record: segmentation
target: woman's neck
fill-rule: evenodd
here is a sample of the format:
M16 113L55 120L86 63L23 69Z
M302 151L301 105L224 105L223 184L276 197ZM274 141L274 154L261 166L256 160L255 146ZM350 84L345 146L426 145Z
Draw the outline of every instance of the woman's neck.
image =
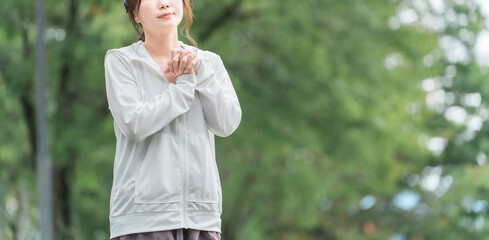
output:
M148 52L150 52L152 56L157 57L169 57L172 50L179 47L178 32L176 28L171 31L158 33L156 34L148 32L145 32L145 40L144 45Z

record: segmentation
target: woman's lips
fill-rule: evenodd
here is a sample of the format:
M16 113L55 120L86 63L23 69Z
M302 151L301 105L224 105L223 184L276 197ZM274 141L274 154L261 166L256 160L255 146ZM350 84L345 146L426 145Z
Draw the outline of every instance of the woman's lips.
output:
M172 16L174 14L172 13L166 13L158 15L158 18L168 18Z

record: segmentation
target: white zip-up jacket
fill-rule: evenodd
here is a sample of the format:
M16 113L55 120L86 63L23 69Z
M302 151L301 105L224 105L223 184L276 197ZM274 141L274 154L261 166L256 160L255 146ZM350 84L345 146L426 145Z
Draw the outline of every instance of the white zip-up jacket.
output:
M109 108L114 120L114 128L116 139L113 182L110 199L110 238L133 233L157 231L185 228L221 232L222 194L221 185L215 157L214 135L225 137L236 131L241 119L241 108L229 76L220 57L215 53L204 51L179 41L181 46L196 53L199 61L195 68L196 74L183 74L177 77L176 84L169 83L165 78L160 68L146 50L141 40L129 46L109 50L105 57L105 68L106 88Z

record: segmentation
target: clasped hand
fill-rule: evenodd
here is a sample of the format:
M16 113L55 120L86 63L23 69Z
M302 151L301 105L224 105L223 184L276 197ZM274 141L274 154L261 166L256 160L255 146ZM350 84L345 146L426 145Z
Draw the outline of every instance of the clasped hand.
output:
M194 67L198 64L198 59L194 53L188 50L187 50L180 47L171 51L170 61L167 62L167 67L163 73L171 73L176 76L183 74L195 74Z

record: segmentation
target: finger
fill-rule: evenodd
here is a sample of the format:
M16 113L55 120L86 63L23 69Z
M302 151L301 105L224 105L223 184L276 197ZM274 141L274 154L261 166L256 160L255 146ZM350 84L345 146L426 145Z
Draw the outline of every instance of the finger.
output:
M178 49L172 49L170 53L170 59L173 59L178 53Z
M172 74L177 75L176 69L177 69L174 63L175 59L178 59L177 62L178 64L179 57L179 49L172 49L170 53L170 59L168 63L169 63L169 69Z
M186 50L182 49L181 49L179 57L180 57L179 62L179 66L176 70L179 75L184 73L184 69L188 61L188 57L186 57L190 52ZM183 61L185 62L182 62Z
M191 61L192 63L193 58L190 54L187 59L187 64L185 66L183 71L186 73L190 73L191 71L190 72L191 66L190 68L191 64Z
M183 49L179 49L178 51L180 55L180 60L185 56L190 53L190 51Z
M179 75L177 71L178 71L179 63L179 54L177 54L171 59L172 69L172 73L176 75Z
M176 50L171 50L170 55L169 61L167 63L167 67L169 71L169 72L173 74L173 67L172 60L173 58L176 54Z
M184 57L182 57L181 61L180 59L179 71L178 69L179 73L183 73L186 72L185 69L186 68L188 64L187 64L189 61L190 54L188 52Z
M179 49L176 49L176 55L178 55L178 60L180 61L185 54L185 50L181 48L177 48Z
M188 62L186 68L185 67L185 72L190 73L193 68L195 67L196 57L195 55L191 55L187 61Z
M167 71L168 69L167 73L169 73L173 74L173 66L170 60L169 62L168 60L167 65Z

